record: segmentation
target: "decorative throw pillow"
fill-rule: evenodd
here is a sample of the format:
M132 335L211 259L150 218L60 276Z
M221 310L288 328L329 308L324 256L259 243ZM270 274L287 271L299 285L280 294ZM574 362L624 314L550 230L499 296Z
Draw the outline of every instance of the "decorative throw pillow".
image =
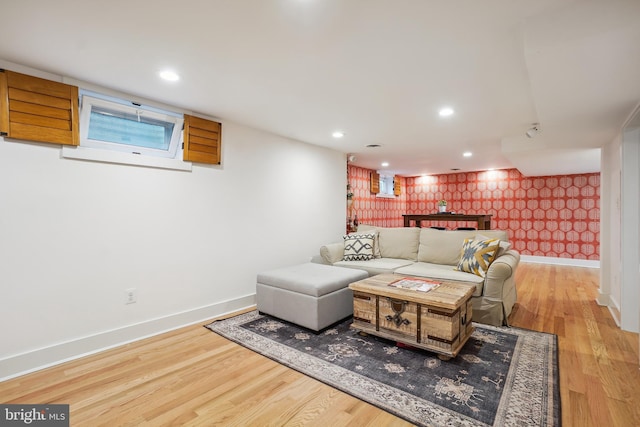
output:
M461 258L457 266L456 270L475 274L481 277L484 277L490 265L496 257L496 255L500 247L499 245L500 241L497 239L475 240L471 238L465 240L461 252Z
M374 259L373 247L374 249L374 234L350 234L348 235L344 235L344 253L343 260L348 261L364 261Z
M357 231L351 234L374 234L374 246L373 250L374 254L374 258L381 258L381 255L379 243L379 233L377 227L365 224L360 224Z
M499 242L499 249L495 258L497 258L501 256L512 248L512 244L510 242L501 240ZM475 236L475 240L487 240L491 238L484 236L480 234L476 234Z

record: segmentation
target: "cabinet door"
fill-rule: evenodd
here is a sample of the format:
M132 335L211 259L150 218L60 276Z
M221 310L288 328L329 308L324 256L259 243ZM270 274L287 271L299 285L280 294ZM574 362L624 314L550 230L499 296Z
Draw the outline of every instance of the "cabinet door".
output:
M183 160L188 161L211 164L221 164L221 123L184 114L184 143Z
M8 135L9 131L9 116L8 97L7 72L0 72L0 135Z
M394 195L396 196L400 196L401 194L401 185L400 178L396 176L394 176Z
M371 173L370 171L370 192L374 194L378 194L380 191L380 177L378 173L372 171Z
M0 131L13 139L68 145L79 145L78 99L78 87L5 70L0 82Z

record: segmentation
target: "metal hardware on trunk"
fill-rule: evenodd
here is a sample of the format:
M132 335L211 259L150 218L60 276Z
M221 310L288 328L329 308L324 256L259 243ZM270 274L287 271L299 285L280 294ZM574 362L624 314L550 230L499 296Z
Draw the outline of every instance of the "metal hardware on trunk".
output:
M456 310L452 312L448 312L434 309L433 308L429 308L428 311L428 313L449 317L452 317L460 310Z
M455 335L452 340L448 340L443 338L431 335L428 335L427 338L431 340L443 343L450 344L451 344L457 340L459 335Z
M402 325L408 325L412 323L407 319L402 319L401 315L405 310L407 302L393 299L388 297L387 299L390 304L392 310L393 310L394 316L388 315L384 318L389 321L393 321L395 323L396 327L400 327Z

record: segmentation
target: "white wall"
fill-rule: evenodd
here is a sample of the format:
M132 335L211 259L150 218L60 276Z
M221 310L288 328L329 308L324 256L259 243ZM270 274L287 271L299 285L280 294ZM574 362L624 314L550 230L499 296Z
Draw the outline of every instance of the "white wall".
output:
M621 257L622 261L621 272L621 329L636 332L640 332L640 275L638 269L640 254L639 246L640 236L640 229L639 225L640 211L639 197L640 193L640 127L627 127L623 134L622 145L621 214Z
M262 270L308 261L324 243L338 240L344 231L346 167L344 154L223 121L223 166L194 165L192 172L185 172L60 158L60 146L0 140L0 362L0 379L37 367L248 306L254 302L256 274ZM126 288L137 288L138 303L124 305Z
M601 193L601 275L598 304L608 306L617 324L624 330L635 332L640 331L640 274L638 270L640 262L640 232L638 222L639 215L640 171L640 106L630 116L624 128L616 138L602 150Z
M602 305L608 306L617 324L620 325L620 301L621 291L620 282L621 274L620 233L621 229L620 196L621 186L620 182L621 172L621 144L622 136L618 135L613 141L602 149L601 174L601 251L600 256L601 260L600 283L598 302Z

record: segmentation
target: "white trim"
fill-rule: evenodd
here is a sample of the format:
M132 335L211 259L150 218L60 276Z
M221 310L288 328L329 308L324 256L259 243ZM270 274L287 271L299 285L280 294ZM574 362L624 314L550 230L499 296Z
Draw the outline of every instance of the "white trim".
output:
M394 189L394 182L395 176L393 175L379 174L379 193L377 193L376 197L387 198L395 198Z
M115 329L75 339L8 357L0 360L0 382L23 375L123 345L167 332L183 327L208 321L214 318L250 307L255 305L255 293L245 296L157 318Z
M623 131L629 127L629 130L634 129L640 127L640 101L628 116L622 126Z
M63 158L101 162L108 163L125 164L139 166L188 171L192 171L192 163L179 159L175 159L138 155L129 153L90 148L66 146L62 146L62 150L61 154Z
M573 259L567 258L549 257L537 256L525 255L521 255L521 262L535 263L557 265L562 265L582 267L593 268L600 268L600 260L593 260Z
M601 306L609 306L612 302L612 300L609 293L602 293L602 291L600 290L597 297L596 298L596 303Z
M615 305L609 305L607 307L614 321L619 328L621 327L621 314L619 308Z

